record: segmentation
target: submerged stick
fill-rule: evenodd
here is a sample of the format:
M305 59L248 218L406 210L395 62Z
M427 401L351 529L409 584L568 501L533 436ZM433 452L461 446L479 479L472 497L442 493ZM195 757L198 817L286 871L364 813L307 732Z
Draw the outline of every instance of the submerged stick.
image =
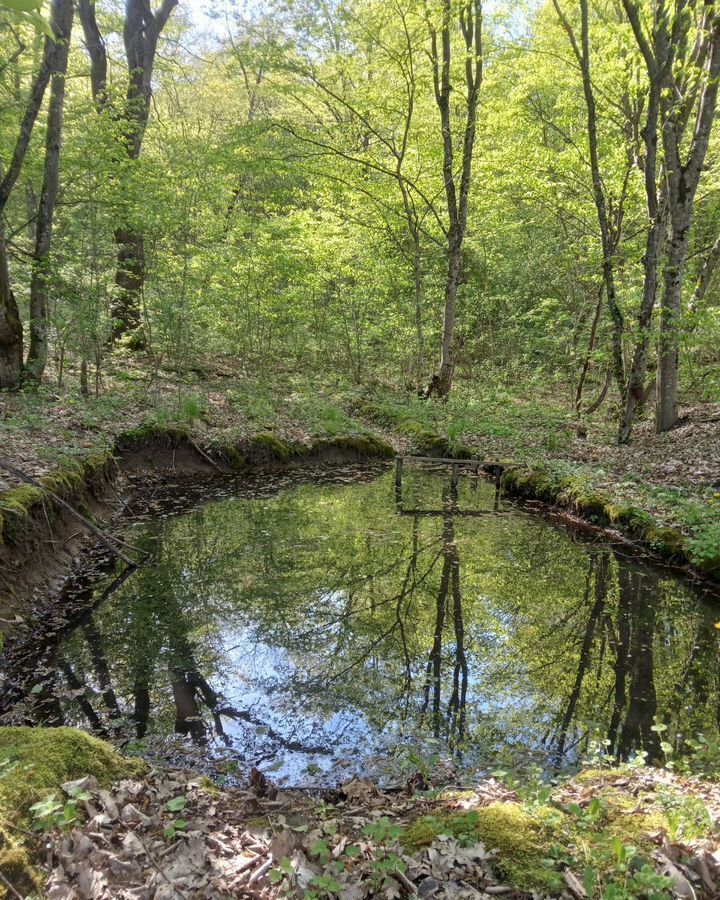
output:
M74 518L109 550L126 564L134 568L139 564L124 554L120 547L121 542L111 537L83 516L61 497L44 486L37 480L6 460L0 459L0 469L7 471L25 483L37 488L47 495ZM146 552L129 545L124 545L146 557Z

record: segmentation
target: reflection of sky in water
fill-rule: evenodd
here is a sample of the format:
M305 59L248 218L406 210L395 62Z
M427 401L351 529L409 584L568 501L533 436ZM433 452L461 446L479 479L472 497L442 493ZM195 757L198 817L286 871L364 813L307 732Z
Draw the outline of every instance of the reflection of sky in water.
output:
M495 516L492 484L463 477L455 499L446 476L407 474L401 507L396 506L391 472L369 483L302 484L263 499L227 498L181 512L171 510L130 530L130 540L154 548L154 562L138 571L62 642L59 667L64 674L25 699L38 720L97 726L127 740L138 736L154 756L178 761L178 753L235 760L242 775L253 763L289 784L332 783L357 772L381 777L412 751L427 756L437 747L461 769L531 757L572 760L595 733L611 735L618 752L646 747L655 715L677 717L677 731L713 727L720 696L715 611L702 605L687 585L501 503ZM680 684L707 683L690 704L682 702Z

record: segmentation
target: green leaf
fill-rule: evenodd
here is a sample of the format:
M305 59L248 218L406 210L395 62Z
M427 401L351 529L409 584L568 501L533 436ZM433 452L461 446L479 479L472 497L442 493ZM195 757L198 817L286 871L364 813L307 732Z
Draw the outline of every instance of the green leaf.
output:
M167 802L167 809L172 812L178 812L185 808L187 804L187 798L184 796L179 796L174 798Z

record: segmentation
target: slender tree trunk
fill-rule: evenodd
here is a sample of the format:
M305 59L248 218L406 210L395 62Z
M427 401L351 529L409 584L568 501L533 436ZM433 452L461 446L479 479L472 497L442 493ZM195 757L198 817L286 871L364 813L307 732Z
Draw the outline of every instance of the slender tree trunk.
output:
M423 382L424 370L424 339L423 316L423 281L422 262L419 232L417 230L413 236L413 261L414 283L415 319L417 342L416 387L420 391Z
M45 40L42 62L32 85L20 125L13 153L0 184L0 389L17 389L20 385L23 357L23 330L16 301L11 286L6 243L2 221L8 201L19 177L45 91L55 67L57 43L48 36ZM51 21L54 31L56 22L61 20L64 0L53 0L51 11Z
M687 221L681 228L674 227L670 238L664 275L664 287L660 311L660 337L658 357L656 405L656 429L658 433L669 430L677 421L678 357L678 329L680 324L682 289L687 254L690 216L688 211Z
M595 347L599 322L601 317L604 285L601 285L598 294L598 300L591 328L587 351L575 395L575 412L579 418L582 411L582 399L592 356Z
M48 356L48 298L47 265L52 239L53 219L58 190L66 74L73 17L73 0L63 0L58 5L58 13L54 24L57 46L48 112L43 182L37 216L34 254L31 281L30 310L30 344L24 374L27 380L38 383L42 380Z
M689 307L692 312L697 309L702 305L708 289L712 281L717 265L720 260L720 237L718 237L706 257L700 271Z
M454 9L449 0L442 0L442 23L439 30L434 26L426 4L426 17L431 39L431 58L435 99L440 115L443 150L443 178L448 211L447 248L447 264L444 303L443 328L439 371L433 376L426 395L447 398L451 390L454 370L454 345L457 291L460 282L462 263L462 249L466 231L468 202L470 193L473 150L475 141L479 92L483 76L482 32L482 0L462 0L458 9L458 23L465 46L465 117L459 178L454 169L453 112L451 105L452 84L451 71L451 20Z
M629 441L632 428L637 412L644 402L645 384L650 343L649 331L656 299L659 263L664 241L665 219L663 215L654 220L647 234L644 264L645 271L642 301L637 324L638 330L628 382L625 407L621 421L618 440L621 445Z
M461 237L451 236L448 243L448 265L445 291L443 327L440 364L434 393L441 397L447 397L451 390L454 371L454 339L456 315L456 300L461 271L462 253Z
M614 273L614 259L620 239L620 226L613 228L612 220L608 213L608 205L600 167L598 145L596 104L591 75L589 31L589 12L587 0L580 0L581 18L581 37L579 45L570 22L564 13L558 0L553 0L553 4L569 39L581 71L587 114L587 127L593 195L600 229L603 257L602 272L612 325L613 374L623 405L626 398L626 380L623 351L624 317L617 301ZM622 221L622 208L618 217L618 223Z

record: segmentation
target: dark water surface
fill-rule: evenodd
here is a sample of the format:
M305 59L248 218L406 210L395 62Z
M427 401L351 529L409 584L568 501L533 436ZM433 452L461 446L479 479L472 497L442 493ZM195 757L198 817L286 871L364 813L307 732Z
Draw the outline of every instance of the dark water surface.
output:
M460 772L536 760L545 766L568 765L602 747L626 757L639 750L657 758L661 739L681 748L687 738L717 732L720 709L717 607L668 572L496 499L492 483L464 476L454 492L447 475L406 472L401 503L396 502L393 473L341 472L307 483L289 478L278 492L272 481L258 479L253 488L178 510L164 502L128 531L125 539L152 552L151 561L114 585L120 570L97 577L84 589L95 608L64 634L43 666L26 679L25 693L12 708L13 720L73 725L129 742L155 759L207 764L242 776L255 764L285 785L329 784L357 772L391 780L437 754ZM658 719L668 726L666 731L652 730Z

